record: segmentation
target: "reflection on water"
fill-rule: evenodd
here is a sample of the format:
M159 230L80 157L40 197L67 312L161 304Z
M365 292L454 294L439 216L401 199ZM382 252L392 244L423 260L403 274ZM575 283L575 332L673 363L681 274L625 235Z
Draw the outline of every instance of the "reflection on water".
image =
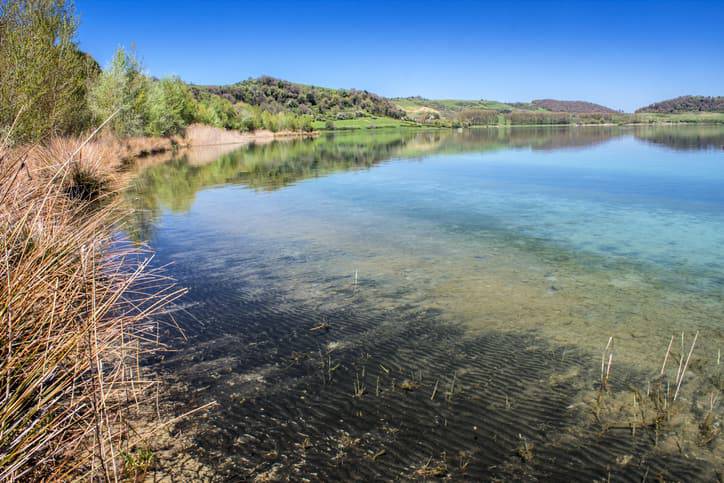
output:
M383 131L345 134L217 152L193 151L140 172L127 198L139 209L131 227L135 237L151 240L161 263L174 262L172 273L190 288L188 312L178 315L191 340L157 369L167 371L183 390L173 395L179 412L213 399L222 403L206 422L184 428L194 434L197 457L218 470L221 479L315 475L320 478L530 478L591 479L612 476L638 482L648 474L681 479L712 478L719 466L693 463L681 455L721 462L721 449L716 433L722 415L719 403L724 283L724 128L699 126L667 128L540 128ZM690 364L679 423L653 424L643 408L653 400L652 377L659 372L671 335L698 331L702 332ZM611 335L615 345L612 387L628 395L593 396L600 380L601 351ZM686 351L674 343L666 377L674 377ZM611 428L639 426L638 437ZM631 398L631 387L647 395Z

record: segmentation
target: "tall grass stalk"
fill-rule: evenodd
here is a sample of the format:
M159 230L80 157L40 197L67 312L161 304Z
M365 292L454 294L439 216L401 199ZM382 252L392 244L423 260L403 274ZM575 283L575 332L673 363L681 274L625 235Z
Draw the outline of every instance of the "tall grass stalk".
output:
M133 443L127 419L133 406L149 394L153 382L146 378L137 362L146 352L157 350L156 335L158 323L151 317L183 292L157 271L149 270L150 253L124 240L118 233L122 213L113 192L120 182L108 160L118 159L112 152L104 152L102 146L54 139L45 144L12 149L0 144L0 313L0 349L0 481L87 479L113 481L124 479L122 455Z

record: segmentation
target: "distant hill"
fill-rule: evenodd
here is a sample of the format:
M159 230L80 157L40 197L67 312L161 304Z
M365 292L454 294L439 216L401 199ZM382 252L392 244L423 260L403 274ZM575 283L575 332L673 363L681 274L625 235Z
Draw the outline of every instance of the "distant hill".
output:
M541 99L530 102L532 106L552 112L579 113L583 114L592 113L605 113L614 114L619 112L615 110L595 103L580 101L570 101L550 99Z
M422 122L443 119L450 119L457 118L462 114L473 112L487 112L491 114L495 114L503 112L512 112L515 108L510 104L495 101L487 100L428 99L418 96L413 97L395 98L390 100L399 108L405 111L408 117Z
M702 112L711 112L724 113L724 96L717 96L713 97L707 96L681 96L676 98L655 103L637 110L636 113L666 113L670 114L675 113Z
M342 120L368 116L380 116L398 119L405 117L405 112L386 98L364 90L325 88L295 83L267 76L263 76L228 85L220 86L193 86L197 92L207 92L225 97L234 103L245 103L273 113L284 112L313 115L317 118L334 119Z
M519 102L506 103L497 101L485 100L433 100L420 97L393 98L392 102L412 116L428 116L435 112L442 118L453 118L467 111L494 111L498 113L510 113L518 111L529 112L546 112L580 114L619 114L616 110L601 105L583 101L566 101L550 99L535 100L529 103Z
M348 129L382 127L396 127L421 125L443 127L506 125L618 124L631 121L633 116L599 104L576 100L539 99L528 102L504 102L482 99L469 100L459 99L429 99L418 96L398 98L387 98L365 90L328 88L302 84L265 76L227 85L191 86L198 98L209 94L222 97L230 101L238 112L253 112L288 113L311 116L313 129ZM671 122L703 122L700 116L720 116L716 112L724 113L724 97L686 96L645 107L636 112L656 113L648 116L656 119L636 118L637 122L657 122L661 112ZM683 112L691 116L693 111L697 119L672 119L674 114L681 118ZM703 111L714 111L710 115Z

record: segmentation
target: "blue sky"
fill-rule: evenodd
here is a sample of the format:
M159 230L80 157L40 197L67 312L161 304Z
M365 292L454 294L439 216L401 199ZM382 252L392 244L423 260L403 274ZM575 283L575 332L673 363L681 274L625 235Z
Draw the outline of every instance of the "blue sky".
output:
M154 76L176 75L198 84L224 84L265 74L304 83L326 86L366 89L387 96L421 95L432 98L492 99L506 101L526 101L538 98L583 99L630 111L648 103L685 94L724 95L724 1L546 1L492 2L452 1L442 2L332 1L177 1L75 0L81 23L78 36L81 47L105 65L118 46L135 47L147 71Z

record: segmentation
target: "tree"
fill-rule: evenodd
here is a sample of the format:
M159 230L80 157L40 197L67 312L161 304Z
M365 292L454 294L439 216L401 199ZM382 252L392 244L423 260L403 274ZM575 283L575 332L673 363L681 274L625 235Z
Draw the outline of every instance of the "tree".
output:
M202 123L222 128L233 129L238 129L249 124L240 119L240 115L237 111L232 103L227 99L218 95L208 94L203 94L199 100L197 105L196 120Z
M146 128L146 133L155 136L162 136L180 134L187 125L193 121L196 108L193 96L188 86L177 77L163 79L152 83L147 98L147 108L148 124Z
M90 118L85 102L87 82L98 74L98 66L92 58L79 51L74 40L77 24L72 7L65 0L3 0L0 4L0 127L8 128L18 116L18 121L13 130L14 140L20 142L37 140L51 134L62 134L80 131L88 125Z
M110 66L103 71L91 88L88 97L88 104L96 122L102 122L113 116L108 126L116 134L122 137L142 135L147 121L147 98L149 87L149 82L142 72L140 64L132 54L128 54L123 48L119 48L116 52Z

